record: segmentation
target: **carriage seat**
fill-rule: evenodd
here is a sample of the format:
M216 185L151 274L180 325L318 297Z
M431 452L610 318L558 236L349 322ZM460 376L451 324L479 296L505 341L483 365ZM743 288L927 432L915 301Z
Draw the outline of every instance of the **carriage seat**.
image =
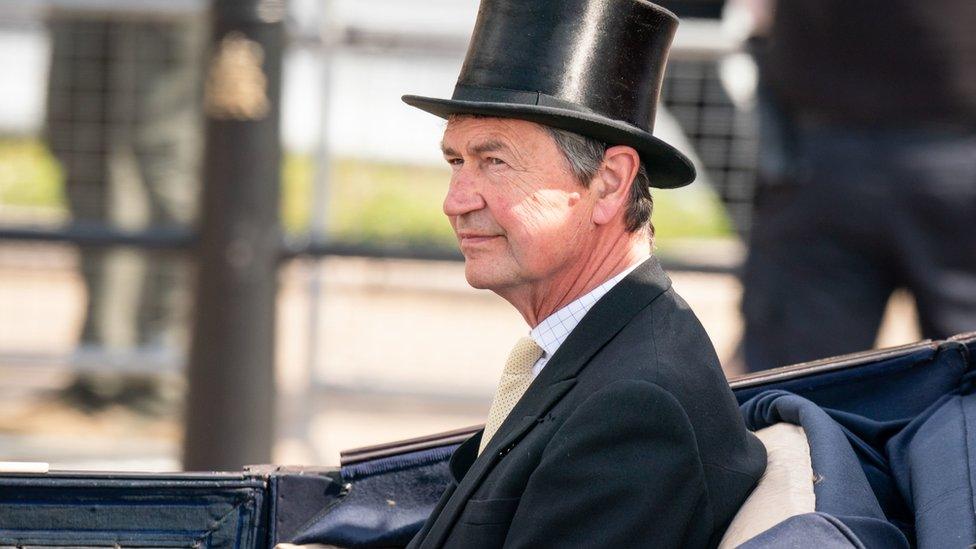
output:
M815 512L816 501L813 486L814 475L811 463L810 450L806 435L801 426L782 422L754 431L767 450L767 467L758 484L739 510L728 527L719 545L719 549L732 549L767 530L792 517Z

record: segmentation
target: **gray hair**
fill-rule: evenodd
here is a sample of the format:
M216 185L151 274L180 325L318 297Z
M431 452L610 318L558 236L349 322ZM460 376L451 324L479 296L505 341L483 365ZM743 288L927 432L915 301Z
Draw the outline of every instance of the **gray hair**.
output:
M584 187L588 187L589 183L601 167L608 145L598 140L571 132L543 125L554 140L566 159L573 174ZM625 214L626 230L630 232L645 231L650 238L654 236L654 228L650 218L653 208L653 201L650 190L650 179L645 166L642 161L632 183L630 198Z

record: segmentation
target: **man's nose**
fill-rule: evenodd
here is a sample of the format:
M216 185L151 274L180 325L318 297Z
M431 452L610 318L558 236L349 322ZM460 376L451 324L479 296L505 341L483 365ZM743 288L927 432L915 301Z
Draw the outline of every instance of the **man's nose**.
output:
M479 190L474 174L463 167L453 174L448 190L443 203L443 211L448 216L460 216L481 209L485 207L485 201Z

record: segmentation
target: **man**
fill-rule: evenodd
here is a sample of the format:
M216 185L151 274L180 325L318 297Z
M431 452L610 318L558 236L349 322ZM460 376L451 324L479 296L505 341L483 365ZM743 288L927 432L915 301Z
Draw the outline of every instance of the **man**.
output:
M792 0L773 3L766 45L756 50L762 80L759 182L744 281L743 310L745 321L742 355L750 372L855 351L873 346L889 299L895 290L907 289L916 300L921 336L937 340L976 329L976 113L976 34L976 10L969 0L850 2L842 0Z
M186 228L193 224L199 181L201 60L206 29L204 18L164 19L141 21L107 18L87 13L82 5L78 10L56 9L50 13L51 56L46 125L47 142L64 173L65 196L74 223L79 226L163 229ZM187 310L186 291L188 265L180 258L165 254L81 248L80 268L88 302L72 363L81 371L60 394L68 402L94 412L118 404L152 414L164 414L174 406L178 392L156 375L108 372L109 368L135 365L175 369Z
M695 174L685 157L650 134L667 51L677 23L672 13L642 0L568 0L562 1L484 0L462 73L452 100L404 96L409 104L448 119L442 148L453 173L444 206L464 254L467 281L475 287L491 289L518 309L533 331L517 344L507 364L484 431L463 444L450 460L453 481L411 547L707 547L716 545L724 529L765 468L765 450L745 429L707 336L650 253L653 239L650 186L673 187L690 183Z

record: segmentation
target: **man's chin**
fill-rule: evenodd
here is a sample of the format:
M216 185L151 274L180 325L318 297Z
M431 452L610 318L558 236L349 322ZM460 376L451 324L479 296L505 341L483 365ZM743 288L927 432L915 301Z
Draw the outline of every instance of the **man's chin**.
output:
M491 284L484 276L479 273L473 273L467 270L466 271L465 276L467 281L470 286L476 289L491 289Z
M465 264L465 278L470 286L477 289L481 289L492 290L500 286L502 282L501 277L490 269L485 269L491 265L485 265L484 261L466 259Z

